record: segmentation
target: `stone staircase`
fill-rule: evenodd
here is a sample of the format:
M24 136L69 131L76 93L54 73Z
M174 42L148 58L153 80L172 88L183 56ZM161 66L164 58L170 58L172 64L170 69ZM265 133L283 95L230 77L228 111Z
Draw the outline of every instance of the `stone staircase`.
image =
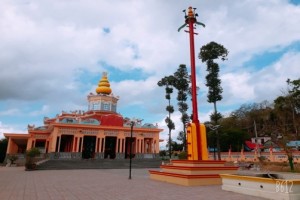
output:
M42 170L55 170L76 169L128 169L130 164L130 160L128 159L101 159L93 160L89 159L85 160L86 159L74 160L52 160L50 159L38 164L37 168L35 169ZM132 165L131 163L132 168L159 168L162 162L160 159L132 159Z

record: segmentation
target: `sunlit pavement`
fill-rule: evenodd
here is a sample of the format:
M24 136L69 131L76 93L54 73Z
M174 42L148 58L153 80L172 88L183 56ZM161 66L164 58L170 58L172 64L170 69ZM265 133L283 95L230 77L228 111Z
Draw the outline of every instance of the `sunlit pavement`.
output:
M217 199L228 200L246 200L263 199L254 197L223 191L220 186L200 186L188 187L150 180L147 169L132 169L132 179L128 180L129 174L129 170L125 169L68 170L52 170L30 171L25 171L23 167L0 167L0 200L33 200L37 199L42 200L58 200L62 199L67 200L88 200L90 199L97 200L174 200L178 199L199 200Z

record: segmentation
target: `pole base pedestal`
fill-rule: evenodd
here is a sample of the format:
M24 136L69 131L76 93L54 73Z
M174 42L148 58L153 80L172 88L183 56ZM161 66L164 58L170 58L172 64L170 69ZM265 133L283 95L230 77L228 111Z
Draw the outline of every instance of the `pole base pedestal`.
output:
M229 166L225 166L225 161L215 161L207 160L203 161L185 160L172 160L171 164L165 165L160 165L161 171L149 170L150 175L150 179L160 181L181 185L187 186L206 185L221 185L222 181L220 175L221 174L233 174L237 172L238 167Z

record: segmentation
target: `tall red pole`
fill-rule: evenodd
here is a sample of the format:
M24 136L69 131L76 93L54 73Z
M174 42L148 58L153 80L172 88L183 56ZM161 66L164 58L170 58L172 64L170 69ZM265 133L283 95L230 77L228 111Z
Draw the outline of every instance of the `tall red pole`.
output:
M189 28L190 46L190 55L191 69L191 73L192 91L192 100L193 116L192 121L195 123L199 122L198 116L197 99L197 93L196 78L195 59L194 40L194 22L193 18L189 20L188 21Z
M188 14L186 17L186 21L185 21L189 28L190 48L190 52L191 70L191 74L192 104L192 121L195 125L196 126L196 130L197 146L198 146L197 151L197 160L202 160L202 150L201 145L202 147L201 141L200 122L198 118L197 97L196 73L195 60L194 33L194 23L197 23L196 17L192 7L189 7ZM200 24L204 26L204 24L200 23Z
M200 122L198 118L197 96L196 74L195 59L194 40L194 18L192 18L188 20L189 31L190 43L190 50L191 70L191 79L192 85L191 83L192 89L192 115L193 113L192 121L196 126L196 130L198 149L197 147L198 153L198 160L202 160L202 149L200 148L201 144L201 143Z

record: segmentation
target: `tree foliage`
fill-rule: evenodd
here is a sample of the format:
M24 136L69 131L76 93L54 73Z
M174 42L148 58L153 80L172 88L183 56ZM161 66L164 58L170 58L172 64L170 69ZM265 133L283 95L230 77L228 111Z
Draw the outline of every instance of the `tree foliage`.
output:
M263 101L259 103L250 103L241 105L238 109L234 110L230 115L220 120L220 123L222 127L220 131L223 133L223 129L229 129L234 128L245 132L248 137L255 137L255 131L253 122L255 121L257 130L258 136L268 136L272 138L272 141L278 144L282 143L283 144L285 143L282 138L285 138L286 141L291 140L300 140L298 132L300 125L300 114L297 109L297 105L299 102L298 95L296 95L300 93L300 87L298 87L299 79L295 80L289 80L287 81L289 88L284 94L279 96L275 98L273 102ZM210 137L209 133L207 137Z
M206 76L206 86L208 87L208 91L207 100L209 103L213 103L214 107L214 112L211 116L211 121L212 121L217 125L219 120L222 116L219 112L218 114L216 102L222 100L222 95L223 89L221 86L221 80L219 77L219 71L220 71L218 63L215 62L215 60L220 59L223 61L227 59L228 52L226 48L219 44L215 42L211 42L201 47L200 52L198 57L202 60L201 61L206 63L207 69L205 70L209 73ZM218 157L219 161L221 159L220 148L220 140L218 132L218 130L216 130L217 139L215 140L217 141Z
M174 112L174 108L171 104L171 94L173 93L173 89L175 80L174 76L170 75L172 76L166 76L159 81L157 82L158 86L163 87L165 87L165 91L166 93L165 97L168 101L168 105L166 107L166 111L168 112L168 116L166 117L165 121L169 130L169 139L168 143L170 144L171 143L171 131L175 129L175 125L171 118L171 114ZM171 145L170 145L169 146L169 153L171 159Z
M6 153L8 142L6 138L4 138L0 140L0 163L4 163L3 162L6 156Z
M186 125L190 120L190 118L187 112L189 107L188 106L187 101L189 93L190 87L190 77L187 70L186 65L182 64L178 66L178 69L172 74L174 75L167 76L163 78L158 82L158 86L162 87L163 86L167 87L166 88L166 99L169 100L169 104L166 108L166 109L169 113L169 114L174 112L174 108L170 103L171 97L171 93L173 93L173 89L177 89L177 103L178 109L181 114L181 120L183 128L183 130L179 132L177 139L182 142L182 146L185 150L186 148ZM171 129L175 129L175 124L174 124L169 116L165 120L169 129L169 133ZM172 145L168 145L169 148L172 148ZM171 138L170 137L169 140L169 144L171 140Z
M207 95L209 104L210 103L214 103L218 101L222 100L222 95L223 90L221 86L221 81L219 77L219 67L218 63L215 62L215 60L221 58L223 61L227 59L228 52L226 48L219 44L214 42L211 42L201 47L199 55L199 59L201 59L201 61L206 63L208 73L206 77L206 85L208 88L208 95Z
M178 92L177 93L178 109L181 114L181 121L183 126L183 130L179 132L177 139L181 141L184 149L187 149L186 144L186 124L190 121L190 117L187 113L188 108L187 99L189 91L190 77L187 70L186 65L180 64L176 72L174 74L175 81L174 82L174 86L177 90Z

